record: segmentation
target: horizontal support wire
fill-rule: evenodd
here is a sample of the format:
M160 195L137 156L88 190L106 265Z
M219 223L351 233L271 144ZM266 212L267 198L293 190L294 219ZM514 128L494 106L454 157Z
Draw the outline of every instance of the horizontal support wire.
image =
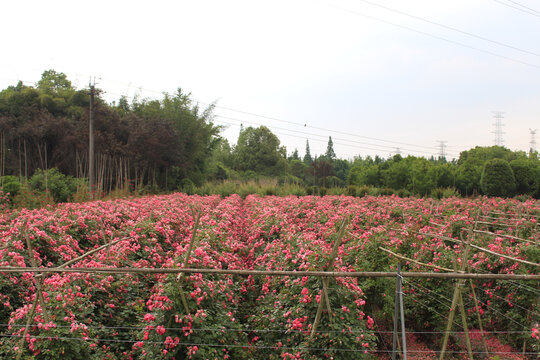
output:
M304 333L306 331L289 329L264 329L242 328L238 329L230 328L191 328L190 331L202 331L241 332L294 333ZM381 334L392 334L392 331L367 330L359 329L351 329L345 328L341 330L318 330L318 333L346 333ZM109 329L114 330L147 330L146 326L142 327L120 326L81 326L78 330L82 329L99 330L105 330ZM485 334L528 334L532 331L484 331ZM448 331L407 331L407 333L416 334L444 334ZM7 327L22 328L26 325L4 324L0 324L0 327ZM71 325L55 325L55 329L64 329L71 328ZM164 330L169 331L182 330L182 328L169 328L163 327ZM447 333L458 334L462 334L466 332L462 331L450 331ZM33 325L32 328L37 328L37 325ZM155 330L155 324L151 330Z
M181 342L177 343L171 343L170 345L183 346L213 347L228 348L248 348L255 349L294 350L317 351L336 351L347 352L370 353L391 353L391 350L380 350L333 348L322 348L298 346L299 347L287 346L269 346L250 344L217 344L195 343L186 343ZM139 343L159 345L168 345L163 341L136 340L87 338L88 339L69 337L36 336L32 338L41 339L70 340L75 340L87 342L134 343ZM498 352L490 351L490 354L499 355L517 354L536 355L538 352ZM418 354L429 353L439 353L442 351L430 350L407 350L408 353L414 353ZM456 354L467 354L467 351L445 351L445 353ZM20 338L22 335L1 335L5 337L9 337ZM472 354L485 354L485 351L473 351Z
M128 267L122 268L64 268L26 267L0 267L0 273L91 273L122 274L130 273L139 274L174 274L185 273L208 274L246 275L257 276L282 276L301 277L305 276L328 277L382 278L396 278L396 272L347 272L325 271L296 271L274 270L244 270L222 269L167 268L132 268ZM452 279L521 280L531 280L535 281L540 280L540 274L489 274L467 273L447 273L425 272L402 272L401 275L405 278L435 278Z

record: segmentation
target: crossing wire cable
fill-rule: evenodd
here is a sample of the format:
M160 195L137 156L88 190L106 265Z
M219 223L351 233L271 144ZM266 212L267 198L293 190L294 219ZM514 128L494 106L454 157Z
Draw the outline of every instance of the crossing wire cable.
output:
M446 25L424 18L414 15L392 8L371 1L365 0L358 0L368 4L374 6L390 11L418 20L434 25L456 32L472 37L485 41L490 42L497 45L505 47L518 51L536 56L540 56L540 54L535 52L519 48L515 46L494 40L466 31L450 26Z
M238 344L194 343L178 342L180 343L172 343L177 346L219 347L222 348L238 348L286 350L322 351L331 352L329 351L368 353L392 353L392 350L353 349L339 348L324 348L297 346L280 346L276 345L272 346L249 344ZM111 339L89 338L87 339L71 337L53 337L57 340L68 340L88 342L131 343L139 343L155 345L166 345L164 341L135 340L115 339ZM520 354L533 355L537 355L537 352L518 352L490 351L490 354L499 355ZM441 353L441 351L433 350L407 350L407 353L415 354L432 353ZM451 354L467 354L467 351L456 351L448 350L444 353ZM19 338L23 335L0 335L0 337L15 338ZM31 338L42 339L51 339L51 336L34 336ZM473 354L485 354L485 351L473 351Z
M487 50L476 47L469 45L424 31L420 30L393 22L369 15L362 13L358 11L342 7L338 5L328 3L324 3L328 6L336 8L346 12L372 20L390 25L426 36L456 45L483 53L513 62L528 66L533 68L540 69L540 65L535 64L520 60Z
M437 311L432 307L425 304L424 303L424 302L417 299L415 299L416 302L423 307L433 312L434 312L443 318L447 320L449 320L449 318L443 314L442 314ZM427 291L423 292L441 304L451 310L451 306L448 305L443 303L439 300L431 296L430 295ZM458 323L456 318L453 319L453 324L458 326L464 329L463 325L459 323ZM407 281L408 284L411 285L410 281Z
M270 128L288 131L313 136L325 137L328 135L315 134L302 131L283 128L271 125L267 125L247 120L224 116L217 114L215 116L219 118L251 124L258 125L266 126ZM395 147L386 145L381 145L353 140L340 138L331 138L335 144L335 140L355 143L360 144L385 148L378 151L390 150L388 149L395 150ZM408 152L412 152L429 154L433 155L433 151L429 152L420 150L416 150L404 148L400 148L400 150ZM455 157L455 153L448 152L446 153ZM222 121L225 123L232 125L238 125L229 123ZM348 145L346 144L341 144L342 145ZM339 142L336 144L340 144Z
M535 10L525 6L513 1L509 0L512 3L519 5L520 6L514 6L503 1L499 0L492 0L495 2L513 9L538 17L540 17L540 13L539 13Z
M189 330L194 332L199 331L208 332L212 331L229 332L246 332L279 333L304 333L306 331L290 329L266 329L244 328L237 329L231 328L193 328ZM372 330L342 328L342 330L321 330L316 333L329 333L352 334L356 333L373 334L392 334L394 331ZM135 330L147 330L147 326L109 326L85 325L84 328L80 327L79 329L102 330L124 330L128 331ZM407 333L416 334L443 334L447 333L464 334L464 331L409 331L408 329ZM521 331L511 330L507 331L489 331L485 330L484 333L495 334L529 334L531 330ZM0 324L1 327L25 328L27 325L7 324ZM71 329L71 325L59 325L55 324L55 329ZM164 327L162 328L168 331L173 331L182 330L182 328L172 328ZM38 328L38 325L33 324L30 328ZM154 330L157 325L154 325Z
M517 5L528 10L536 13L540 15L540 12L534 9L517 2L513 0L507 0L507 1Z
M343 146L352 147L358 149L369 150L378 151L382 151L381 149L377 149L366 147L362 147L357 145L347 144L338 143L334 142L334 144ZM274 132L275 134L293 137L304 139L306 139L306 137L304 136L289 134L281 132L275 131ZM312 138L308 138L308 140L325 143L327 142L327 140ZM218 120L222 123L223 123L235 126L240 126L237 124L230 123L220 120Z
M255 113L236 109L194 99L194 102L213 107L217 109L221 109L233 112L279 122L302 127L329 132L361 138L393 144L417 147L433 150L437 150L440 148L436 146L428 146L409 143L373 137L365 136L348 132L331 129L322 127L312 126L306 123L302 123L259 114ZM157 91L142 87L137 87L143 90L153 93L163 95L163 92ZM109 79L101 79L103 80L120 85L129 86L128 84Z
M478 303L485 306L488 311L491 311L496 313L500 315L506 319L516 324L522 328L525 329L527 329L527 327L520 323L509 317L503 313L493 308L486 303L478 299ZM446 300L452 302L448 299L446 299Z
M356 148L371 150L376 151L388 151L393 150L395 151L396 147L366 143L359 142L359 141L343 139L339 138L332 138L334 144ZM278 129L302 134L312 136L326 137L326 135L322 135L304 132L296 130L292 130L278 127L270 125L264 125L271 129ZM217 115L215 117L222 118L249 124L263 125L259 123ZM409 153L420 153L429 154L434 156L434 152L429 152L421 150L415 150L411 149L399 148L400 150ZM342 141L368 145L373 146L384 147L388 149L378 149L357 145L343 143ZM273 131L276 134L300 138L306 139L306 136L302 136L284 133L283 132ZM220 120L215 121L225 124L235 126L240 126L239 124L231 123L226 121ZM327 142L327 140L312 138L307 138L310 140L322 142ZM456 157L456 155L451 153L446 153L452 157ZM334 139L339 141L334 141Z
M414 284L414 280L408 278L406 283L407 283L413 287L415 287L422 291L432 298L450 309L450 306L447 305L438 300L439 299L434 298L429 294L430 290L426 288L419 284ZM487 309L497 313L507 319L524 328L528 328L509 317L503 313L499 311L494 309L490 306L478 299L478 302L486 307ZM523 307L517 304L513 303L513 305L529 312L530 310ZM451 304L451 300L447 298L442 295L438 294L439 296L443 298ZM499 296L495 297L504 301L504 299ZM531 313L538 316L539 314L533 311ZM469 301L466 305L470 304L473 300L469 300ZM438 314L440 315L446 318L443 314Z

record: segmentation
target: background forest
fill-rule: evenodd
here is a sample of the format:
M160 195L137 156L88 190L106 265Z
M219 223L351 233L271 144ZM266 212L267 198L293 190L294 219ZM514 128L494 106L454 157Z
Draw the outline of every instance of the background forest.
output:
M396 155L387 159L357 156L353 159L338 159L330 136L325 154L311 155L307 140L304 157L300 157L297 149L289 154L276 135L264 126L242 128L235 145L220 136L221 127L213 123L213 105L203 109L179 88L175 94L166 94L159 100L121 98L109 105L98 95L94 104L95 134L95 169L97 188L101 195L118 193L133 194L179 191L204 194L219 193L226 195L236 192L271 194L332 194L344 193L355 196L388 194L442 197L481 195L509 197L519 195L540 198L540 161L537 152L512 151L503 147L478 147L462 152L456 161L448 161L444 158L429 158ZM88 133L90 95L88 90L76 90L64 73L47 70L35 87L19 84L0 91L0 185L4 192L3 201L16 206L36 207L49 202L81 201L88 198Z

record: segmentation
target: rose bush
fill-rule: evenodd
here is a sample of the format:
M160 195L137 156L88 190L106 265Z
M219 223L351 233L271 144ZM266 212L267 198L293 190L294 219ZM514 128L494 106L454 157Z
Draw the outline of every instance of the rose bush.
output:
M497 253L538 263L540 259L539 202L494 198L429 200L425 199L367 196L360 198L331 196L283 197L234 197L173 195L62 205L42 209L7 212L0 216L0 266L29 267L34 260L39 267L59 266L105 244L114 244L73 263L70 267L182 268L192 236L197 212L201 215L194 249L188 261L188 267L269 270L395 271L397 260L379 248L384 248L424 263L451 269L465 262L475 273L538 274L537 268L473 249L465 260L462 245L446 239L464 240ZM369 358L388 347L381 332L391 328L395 283L393 279L338 278L329 280L328 307L322 292L322 281L314 277L266 277L190 274L178 280L176 275L58 273L45 276L42 285L36 273L1 273L0 281L0 357L13 358L22 350L25 358L46 359L136 359L141 358L210 359L274 359ZM538 350L538 283L507 281L474 281L479 306L474 303L470 289L463 294L470 327L477 328L476 314L481 313L484 328L500 341L513 347L533 352ZM406 280L404 285L407 331L421 333L414 337L436 351L440 350L440 331L444 330L454 283L448 280ZM19 343L39 285L42 294L21 349ZM330 258L343 219L348 220L335 260ZM441 271L430 269L402 260L403 271ZM320 300L324 302L322 317L313 337L311 333ZM452 345L461 349L464 343L459 336L452 336ZM183 290L189 308L186 312L181 296ZM27 237L33 246L30 258L26 243Z

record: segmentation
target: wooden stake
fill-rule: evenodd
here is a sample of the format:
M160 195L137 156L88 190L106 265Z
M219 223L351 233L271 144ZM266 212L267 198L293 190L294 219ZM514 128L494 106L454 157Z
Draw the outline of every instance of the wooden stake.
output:
M329 296L328 292L329 280L327 277L326 279L322 279L323 287L323 292L325 296L326 304L327 309L330 322L333 322L333 317L330 303Z
M332 268L339 249L347 222L347 219L344 219L341 226L336 239L334 243L333 249L329 259L329 263L325 266L325 270ZM321 318L323 308L325 301L322 299L327 296L326 293L325 288L327 288L327 283L325 287L324 280L323 283L323 288L320 295L320 298L316 315L312 328L310 337L312 338L315 334ZM329 314L331 311L329 305L329 301L327 298L327 306L329 309Z
M505 258L509 260L533 266L540 267L540 263L535 263L521 259L516 258L506 255L498 253L492 251L475 245L469 244L469 246L478 250L500 257ZM418 234L431 237L443 239L451 241L457 243L462 243L462 241L450 237L439 235L420 232L418 232Z
M462 320L462 322L464 329L466 340L467 348L469 356L469 359L473 359L471 342L468 330L468 327L466 318L466 314L463 301L461 288L458 288L459 299L459 303Z
M487 356L488 354L489 356L489 352L484 334L483 324L482 321L479 310L480 308L476 293L472 279L469 279L469 282L471 289L476 310L477 318L479 325L481 336L482 342ZM470 272L470 267L468 264L468 269Z
M442 360L444 359L445 353L448 343L449 335L452 328L452 324L453 324L456 307L456 306L458 299L458 293L457 288L462 285L461 284L463 280L459 279L457 284L455 288L451 306L450 308L446 330L444 335L442 347L439 359Z
M426 264L410 258L397 254L391 251L381 247L379 247L379 249L388 253L389 253L394 256L401 259L415 263L419 265L436 269L450 272L454 272L454 270L453 270L435 265Z
M460 290L463 285L464 281L463 279L459 279L455 287L452 302L449 313L447 327L444 335L442 348L439 359L442 360L444 359L445 354L448 343L450 332L452 328L453 323L457 304L460 297ZM467 260L470 247L468 241L463 252L462 260L460 268L463 272L467 265ZM466 336L469 342L468 331L466 331ZM455 262L454 266L457 270L457 262ZM462 312L462 316L464 316L464 309Z
M42 309L43 315L46 322L50 321L48 314L45 307L45 303L42 292L43 278L36 278L35 284L36 288L36 296L39 300L40 305ZM28 254L32 267L37 267L37 264L34 258L32 245L28 236L26 232L26 227L28 220L24 222L23 232L23 236L26 242Z
M187 268L190 256L193 250L196 238L196 234L197 232L200 219L200 213L197 213L192 235L188 249L184 261L184 268ZM177 281L179 284L179 289L181 300L187 316L190 312L190 310L185 295L182 284L184 273L179 273L177 277Z
M407 358L406 336L405 331L405 325L404 314L403 301L402 282L401 267L401 263L398 263L397 282L397 291L396 295L399 299L399 303L401 323L401 330L403 355L403 359L406 360Z
M23 348L24 342L35 313L35 310L37 306L38 297L36 296L32 305L32 307L29 314L28 314L24 332L19 342L19 350L16 360L20 360L23 352Z

